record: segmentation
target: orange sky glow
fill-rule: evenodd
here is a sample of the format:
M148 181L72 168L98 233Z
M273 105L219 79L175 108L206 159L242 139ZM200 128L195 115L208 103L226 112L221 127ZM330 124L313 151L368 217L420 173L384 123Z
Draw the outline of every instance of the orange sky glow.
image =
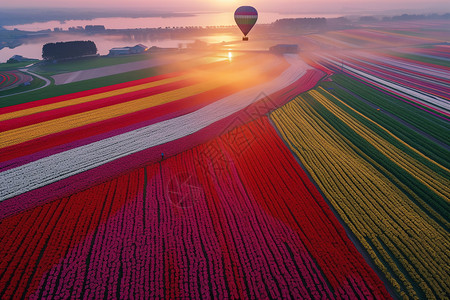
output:
M293 12L298 13L307 12L342 13L356 11L368 11L379 12L397 10L410 10L415 9L427 11L444 12L450 12L450 2L447 0L434 0L430 1L418 0L347 0L341 1L319 0L314 1L284 0L275 1L259 0L181 0L166 0L162 1L138 0L129 0L125 1L113 0L80 0L76 1L46 0L40 0L38 5L35 0L16 0L14 1L9 1L1 6L20 7L52 7L59 8L63 7L94 8L124 8L129 9L148 8L149 10L170 11L226 11L241 5L251 5L256 7L260 10L278 12Z

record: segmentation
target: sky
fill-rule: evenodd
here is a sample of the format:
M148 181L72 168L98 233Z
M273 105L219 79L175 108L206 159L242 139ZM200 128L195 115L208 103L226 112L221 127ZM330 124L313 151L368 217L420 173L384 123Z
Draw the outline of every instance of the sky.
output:
M333 1L327 0L306 1L296 0L278 0L274 1L262 0L155 0L79 0L75 1L71 0L41 0L38 2L34 0L21 0L7 1L1 0L3 7L52 7L56 8L65 7L69 8L73 7L82 8L110 8L139 9L143 8L153 11L170 11L174 12L195 11L226 11L242 5L251 5L257 7L260 11L301 13L305 12L326 13L341 13L358 11L377 12L400 10L422 10L425 12L437 12L439 13L450 12L450 0L433 0L429 1L421 0L345 0L341 1L337 0Z

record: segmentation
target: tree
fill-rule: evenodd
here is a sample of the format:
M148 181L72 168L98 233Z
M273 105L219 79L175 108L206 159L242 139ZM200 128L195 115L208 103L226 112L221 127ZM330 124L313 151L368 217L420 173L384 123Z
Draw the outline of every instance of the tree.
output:
M43 46L43 52L42 57L46 60L53 60L73 58L91 55L95 55L97 52L97 48L94 42L90 41L69 41L71 42L66 42L48 43Z

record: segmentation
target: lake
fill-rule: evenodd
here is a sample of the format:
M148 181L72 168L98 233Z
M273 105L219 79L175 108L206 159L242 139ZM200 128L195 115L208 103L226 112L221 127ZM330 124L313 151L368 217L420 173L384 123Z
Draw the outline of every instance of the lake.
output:
M234 17L234 13L198 13L193 16L163 18L159 17L139 18L99 18L91 20L68 20L63 22L55 21L17 25L11 26L5 26L5 28L11 30L15 28L26 31L37 31L58 28L67 30L72 27L91 25L103 25L108 29L123 29L194 26L226 26L235 25ZM0 49L0 63L5 62L14 55L21 55L25 57L41 59L42 51L42 46L46 43L88 39L93 41L97 46L99 54L104 55L108 54L110 49L114 47L119 47L132 46L141 43L147 46L168 47L177 47L181 44L185 45L194 41L192 40L173 40L169 39L157 40L144 39L137 37L131 37L104 35L94 35L90 36L71 34L58 34L57 38L51 36L38 39L29 39L23 44L13 49L7 48ZM324 17L330 18L342 16L340 15L335 15L293 14L267 13L261 12L259 15L258 24L269 24L279 19L285 18ZM234 36L229 36L221 37L206 37L203 39L209 43L216 43L224 41L232 41L240 38L240 35Z
M108 54L110 49L116 47L120 47L133 46L137 44L143 44L149 47L154 46L165 48L177 48L181 43L184 47L188 43L192 43L194 40L179 40L165 39L159 40L141 39L137 38L131 39L124 36L104 35L93 35L89 36L85 35L69 34L60 34L56 37L52 36L28 40L23 44L13 49L7 48L0 49L0 63L5 62L14 55L21 55L28 58L42 59L42 48L44 44L52 42L61 42L79 40L91 40L96 44L99 55L104 55Z
M90 20L69 20L62 22L58 21L54 21L8 26L3 26L7 29L11 30L15 28L26 31L35 31L59 28L66 30L71 27L91 25L103 25L108 29L124 29L147 28L169 27L200 26L223 26L235 25L234 17L234 13L197 13L191 16L173 17L161 18L163 17L135 18L98 18ZM285 14L266 12L260 12L258 18L258 24L269 24L274 22L279 19L285 18L324 17L330 18L343 16L336 14Z

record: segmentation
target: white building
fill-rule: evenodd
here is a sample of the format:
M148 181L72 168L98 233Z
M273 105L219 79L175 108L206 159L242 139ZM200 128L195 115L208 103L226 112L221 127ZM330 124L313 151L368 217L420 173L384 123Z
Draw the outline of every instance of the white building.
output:
M138 54L146 52L148 49L148 47L144 45L140 44L137 45L133 47L127 47L113 48L109 50L109 55L112 56L125 55L134 54Z
M142 53L148 50L148 47L142 44L139 44L135 46L130 48L130 52L133 54L137 54Z

